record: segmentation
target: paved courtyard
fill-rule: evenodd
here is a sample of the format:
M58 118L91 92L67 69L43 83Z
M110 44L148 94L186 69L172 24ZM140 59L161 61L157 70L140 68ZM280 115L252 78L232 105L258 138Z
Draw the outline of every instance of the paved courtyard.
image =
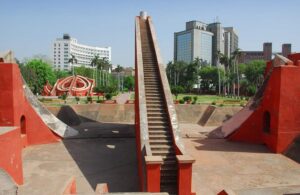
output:
M75 127L80 130L81 138L65 140L63 142L36 146L26 148L23 152L25 184L19 188L19 194L23 195L60 194L67 181L74 175L76 179L78 194L94 194L97 183L108 183L110 192L129 192L138 191L138 181L135 149L134 126L131 124L121 124L88 122ZM300 165L280 154L271 154L265 146L230 142L220 139L210 139L206 138L207 133L214 127L206 128L193 124L179 124L182 130L181 134L183 138L187 152L197 160L193 166L193 191L198 194L215 195L223 189L228 189L233 190L239 194L296 194L300 192Z
M193 189L197 194L214 195L224 189L234 190L238 194L250 194L261 195L270 194L274 195L291 194L300 194L300 165L292 160L280 154L276 154L270 153L268 149L263 145L256 145L241 143L231 142L221 139L209 139L201 135L197 137L189 138L188 133L184 140L183 138L187 152L196 159L196 161L193 166ZM206 132L203 128L200 132Z
M111 124L111 135L106 128L105 133L106 138L102 138L98 131L98 138L95 133L98 123L87 123L85 128L83 124L81 126L84 133L84 138L64 140L63 142L29 147L23 150L23 160L25 184L19 188L19 195L46 195L61 194L63 188L68 180L75 175L78 194L94 194L97 183L108 183L110 192L129 192L138 191L138 182L135 143L135 138L128 133L131 126L131 135L134 127L127 124L123 136L120 127L124 129L124 125ZM87 132L91 132L90 138Z

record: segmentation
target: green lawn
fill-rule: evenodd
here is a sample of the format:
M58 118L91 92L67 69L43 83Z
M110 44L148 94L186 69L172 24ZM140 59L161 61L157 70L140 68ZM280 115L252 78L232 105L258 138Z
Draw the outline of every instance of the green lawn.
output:
M214 102L218 105L222 104L225 105L236 105L245 104L248 102L245 100L241 100L233 98L220 96L214 95L203 95L185 94L179 94L177 98L177 100L183 99L184 96L190 96L193 98L194 96L198 96L197 103L200 104L211 104ZM174 95L173 97L174 101L176 99Z
M70 105L77 104L76 99L72 97L73 98L67 98L66 102L67 102L65 105L64 100L56 98L54 99L39 98L40 101L44 104L48 105L55 106ZM104 100L106 99L102 97L104 96L97 96L92 96L92 99L94 103L99 99L99 100ZM79 105L80 104L87 104L87 97L80 97ZM114 96L113 95L112 100L115 100L116 98L116 96Z

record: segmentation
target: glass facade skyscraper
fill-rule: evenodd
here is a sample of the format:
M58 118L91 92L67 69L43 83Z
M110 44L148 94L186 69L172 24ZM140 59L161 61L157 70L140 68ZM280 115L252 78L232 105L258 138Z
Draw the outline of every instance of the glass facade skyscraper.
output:
M174 38L174 60L177 61L183 61L188 63L192 62L195 58L198 58L207 64L211 64L212 60L212 38L213 34L205 30L205 24L201 23L195 23L197 24L190 23L188 24L187 25L187 30L181 32L175 33Z
M178 61L183 61L188 62L192 60L192 36L191 32L187 32L187 33L179 35L176 37L177 47L177 55L176 57Z
M209 24L204 23L199 21L190 21L186 23L186 30L184 31L174 33L174 61L184 61L188 63L192 62L195 58L199 58L203 63L210 65L219 65L218 52L220 52L230 57L232 52L238 48L238 36L233 28L234 27L229 27L223 28L221 23L217 22Z

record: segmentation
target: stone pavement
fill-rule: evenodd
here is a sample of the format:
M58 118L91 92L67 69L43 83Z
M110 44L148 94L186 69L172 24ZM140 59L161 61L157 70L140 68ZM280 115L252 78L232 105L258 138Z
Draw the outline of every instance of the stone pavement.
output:
M41 145L25 148L23 151L23 161L25 184L19 187L19 195L46 195L61 194L66 182L73 176L75 176L78 194L94 194L97 183L108 183L110 192L129 192L138 191L138 183L135 138L131 136L134 130L132 125L128 125L123 133L124 125L118 126L117 124L111 125L111 135L109 135L109 124L106 124L105 134L106 138L101 138L101 127L96 133L99 123L92 124L87 122L87 126L80 125L84 133L84 138L72 139L68 139L58 143ZM90 129L86 132L84 129ZM90 137L87 133L91 133Z
M268 149L262 145L256 145L241 143L227 141L223 139L209 139L202 135L197 137L190 136L196 133L196 127L192 125L189 132L187 132L189 125L185 124L185 129L182 134L187 135L183 139L187 153L194 157L196 161L193 166L193 189L197 194L214 195L224 189L229 189L233 190L239 194L280 194L298 191L300 186L300 165L292 160L283 155L270 153ZM198 135L206 130L199 128ZM265 188L270 188L270 193L266 193L267 189Z
M125 104L128 99L129 101L131 93L130 92L126 92L124 93L120 93L116 98L117 103L120 104Z

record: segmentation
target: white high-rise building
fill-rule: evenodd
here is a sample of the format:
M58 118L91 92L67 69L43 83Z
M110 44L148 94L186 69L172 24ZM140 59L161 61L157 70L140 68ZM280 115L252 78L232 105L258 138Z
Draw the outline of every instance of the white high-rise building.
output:
M57 70L67 70L65 71L71 70L73 64L69 63L69 59L72 57L71 54L74 55L77 60L77 64L74 64L74 66L81 66L90 67L92 68L91 64L91 60L97 55L101 58L105 58L109 61L111 61L111 47L96 47L79 44L75 38L71 38L68 34L64 34L62 38L58 38L54 41L53 46L53 68Z

